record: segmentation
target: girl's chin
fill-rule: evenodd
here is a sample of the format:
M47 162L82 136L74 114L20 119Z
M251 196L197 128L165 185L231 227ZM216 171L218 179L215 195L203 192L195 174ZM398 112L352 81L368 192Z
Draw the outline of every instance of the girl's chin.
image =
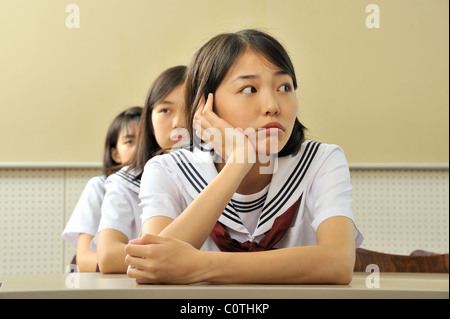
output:
M280 152L284 145L278 136L272 136L268 137L263 140L259 140L257 146L257 153L263 155L269 156L270 155L274 155Z

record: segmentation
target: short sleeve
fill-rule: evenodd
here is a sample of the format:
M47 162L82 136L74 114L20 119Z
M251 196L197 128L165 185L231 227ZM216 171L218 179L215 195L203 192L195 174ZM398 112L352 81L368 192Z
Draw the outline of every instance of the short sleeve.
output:
M97 247L98 233L105 229L114 229L119 231L126 235L128 239L134 239L133 229L135 229L135 219L133 199L130 195L130 191L126 187L119 183L111 182L108 180L105 184L106 193L104 199L101 209L101 217L97 233L91 243L91 249L95 252Z
M141 220L143 224L149 218L157 216L164 216L175 219L182 213L187 206L179 188L180 183L177 183L177 177L167 167L163 167L160 163L154 162L150 162L145 166L141 180L141 185L139 197L142 210Z
M363 238L356 226L352 209L352 199L350 193L352 188L350 178L350 174L348 164L344 153L341 148L335 147L325 159L316 176L308 201L313 213L312 226L316 231L321 222L331 217L338 216L344 216L349 218L355 223L355 237L357 248L362 242Z
M77 242L79 234L84 233L94 236L96 234L99 224L101 216L101 207L105 193L105 176L98 176L90 179L86 185L62 234L62 239L73 245L77 245Z

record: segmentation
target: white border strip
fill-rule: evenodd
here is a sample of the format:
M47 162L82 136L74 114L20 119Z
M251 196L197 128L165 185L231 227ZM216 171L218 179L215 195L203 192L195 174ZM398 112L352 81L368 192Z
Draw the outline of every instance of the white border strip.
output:
M449 164L445 163L357 163L351 164L350 162L349 167L352 170L367 170L372 169L383 170L381 169L390 170L449 170Z
M83 163L84 162L75 163L77 162L71 163L70 162L64 163L51 163L45 162L41 163L37 162L32 162L28 163L24 162L6 162L4 163L0 162L0 168L17 169L62 169L68 168L72 169L77 168L97 168L102 169L102 163L98 162L94 162L90 163L89 162Z
M41 163L33 162L28 163L24 162L0 162L0 169L55 169L72 169L81 168L90 169L88 168L97 169L102 169L102 163L98 162L76 162L72 163L68 162L60 163L53 163L45 162ZM352 170L362 169L360 170L375 169L382 169L405 170L409 169L416 170L424 169L429 170L449 170L449 163L354 163L350 163L348 167Z

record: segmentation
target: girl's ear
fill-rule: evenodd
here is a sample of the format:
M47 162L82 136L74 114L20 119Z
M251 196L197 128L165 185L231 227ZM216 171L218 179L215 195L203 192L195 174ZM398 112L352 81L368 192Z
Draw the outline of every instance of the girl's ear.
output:
M116 148L114 147L112 148L111 149L111 156L115 163L116 162L117 164L121 164L122 161L121 160L120 155Z

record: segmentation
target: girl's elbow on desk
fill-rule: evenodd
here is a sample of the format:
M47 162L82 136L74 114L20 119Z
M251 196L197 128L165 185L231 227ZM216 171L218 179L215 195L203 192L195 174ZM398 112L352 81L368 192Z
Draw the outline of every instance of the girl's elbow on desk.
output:
M77 254L76 257L76 263L78 267L79 272L96 272L97 260L96 254L93 252L92 253L86 254Z
M112 229L103 229L99 234L98 242L97 247L97 256L99 268L100 272L105 274L114 273L126 273L127 267L125 263L125 247L128 240L126 235L116 230Z
M330 260L329 273L328 279L329 283L334 284L339 284L346 285L351 283L353 277L354 261L354 252L352 258L352 254L349 250L349 252L344 252L335 254L338 256L332 257Z
M125 262L125 258L122 258L111 252L105 252L98 254L98 263L100 272L104 274L126 273L127 266L126 266ZM120 260L123 259L122 261Z

